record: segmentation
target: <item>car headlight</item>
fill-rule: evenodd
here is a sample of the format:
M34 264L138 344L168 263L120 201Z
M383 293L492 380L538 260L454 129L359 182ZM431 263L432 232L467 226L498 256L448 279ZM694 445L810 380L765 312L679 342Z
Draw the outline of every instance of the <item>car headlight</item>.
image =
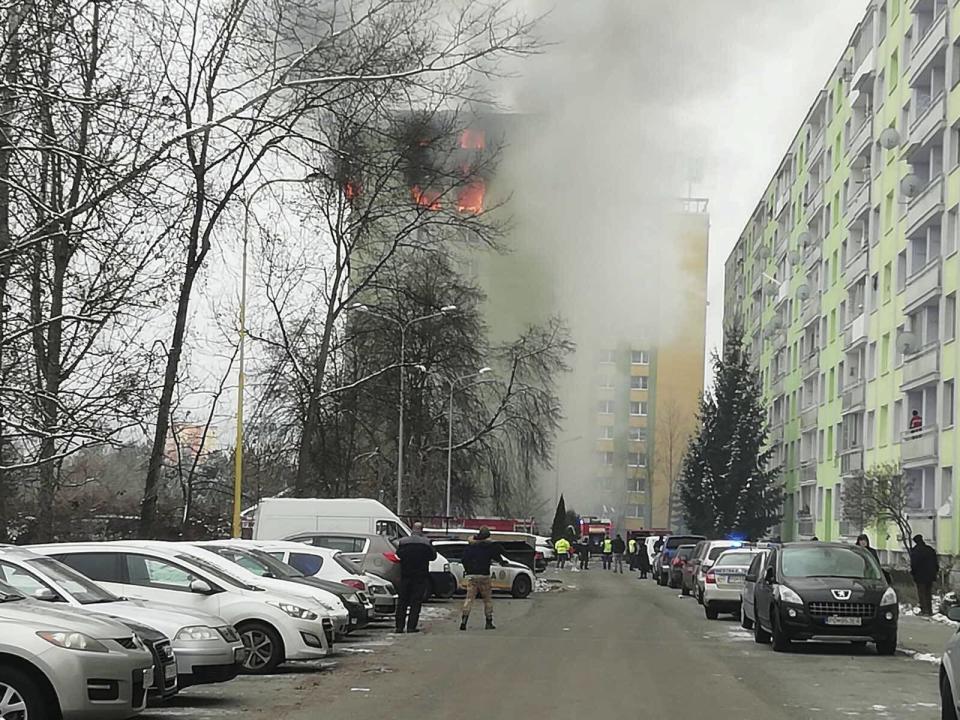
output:
M295 618L307 620L318 620L318 615L310 610L285 602L281 602L267 601L267 604L279 609L288 615Z
M208 641L217 640L221 638L221 634L214 629L206 626L189 626L180 629L174 638L177 640L185 640Z
M108 648L97 640L83 633L77 632L51 631L38 631L37 635L50 643L62 648L84 651L105 653L109 652ZM134 634L135 642L142 648L142 643Z
M898 602L898 598L896 593L893 587L888 587L883 596L880 603L882 605L896 605Z
M803 605L803 599L793 590L785 585L777 585L777 594L780 600L783 602L800 605Z
M344 598L347 601L353 604L359 604L362 602L357 592L349 595L345 595Z

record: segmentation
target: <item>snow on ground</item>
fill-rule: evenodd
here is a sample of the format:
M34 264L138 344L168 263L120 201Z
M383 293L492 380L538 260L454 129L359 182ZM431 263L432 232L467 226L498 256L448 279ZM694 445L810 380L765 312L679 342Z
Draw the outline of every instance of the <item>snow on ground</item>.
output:
M917 661L930 663L939 664L941 660L940 656L927 653L922 653L907 649L902 649L899 651Z
M421 619L434 620L444 620L449 618L454 612L454 608L449 606L435 605L424 605L421 610Z
M570 590L575 590L577 586L566 583L561 579L553 579L537 578L534 588L535 592L543 593L548 592L564 592Z

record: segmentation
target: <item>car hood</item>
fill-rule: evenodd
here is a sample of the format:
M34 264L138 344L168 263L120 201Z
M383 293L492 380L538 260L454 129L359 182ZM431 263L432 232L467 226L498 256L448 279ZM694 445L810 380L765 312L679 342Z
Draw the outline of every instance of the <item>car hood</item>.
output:
M131 635L130 629L119 622L81 609L67 606L52 606L47 602L26 599L15 601L0 603L0 618L22 622L31 626L43 626L50 630L63 630L81 632L97 639L123 638Z
M805 601L834 601L839 600L833 594L832 590L850 591L849 601L869 601L882 594L888 587L887 581L855 578L829 577L812 577L810 578L785 578L783 583L800 594Z
M213 628L230 624L225 620L213 615L178 609L174 606L166 606L156 603L133 600L124 600L111 603L101 603L84 606L87 611L116 617L126 621L138 622L154 628L172 639L183 627L203 625Z
M342 599L348 595L355 594L357 590L339 583L315 577L297 577L295 578L286 578L287 580L301 584L306 585L324 590L341 598Z

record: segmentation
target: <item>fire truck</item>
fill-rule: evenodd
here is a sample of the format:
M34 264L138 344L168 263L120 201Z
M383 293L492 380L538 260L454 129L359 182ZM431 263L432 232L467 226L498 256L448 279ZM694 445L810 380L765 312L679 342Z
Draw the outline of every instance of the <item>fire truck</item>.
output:
M602 550L602 544L605 537L614 538L614 524L611 519L597 516L580 516L580 537L587 536L591 547L591 553L600 553Z

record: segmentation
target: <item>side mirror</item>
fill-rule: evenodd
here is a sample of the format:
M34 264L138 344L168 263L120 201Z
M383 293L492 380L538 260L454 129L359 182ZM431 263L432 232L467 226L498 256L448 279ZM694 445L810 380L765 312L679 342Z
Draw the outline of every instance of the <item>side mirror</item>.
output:
M774 584L775 580L775 571L773 567L768 567L765 573L764 579L767 584Z
M58 595L51 589L47 587L41 587L34 591L32 597L36 600L48 602L53 602L58 600Z
M210 585L206 581L199 579L195 579L190 584L189 588L192 593L203 594L211 594L213 591Z
M947 617L951 620L956 622L960 622L960 606L952 606L947 613Z

